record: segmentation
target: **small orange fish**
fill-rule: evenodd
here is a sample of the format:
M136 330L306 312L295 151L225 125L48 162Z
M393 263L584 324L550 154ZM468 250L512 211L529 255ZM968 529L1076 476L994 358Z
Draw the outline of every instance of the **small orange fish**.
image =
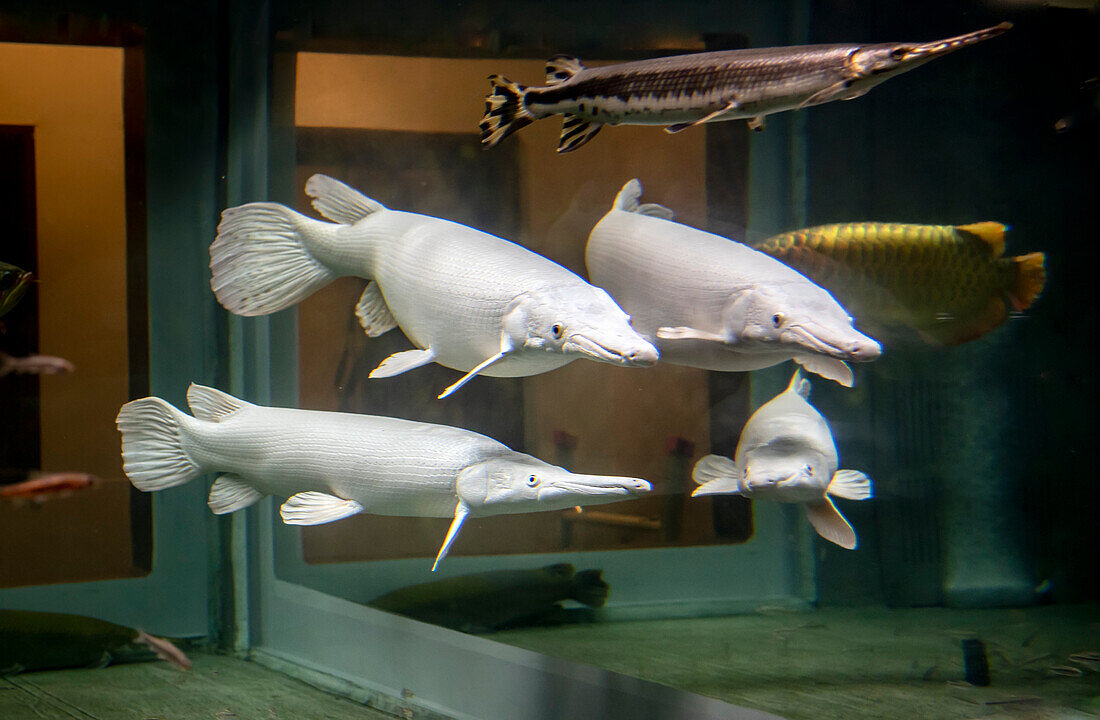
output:
M27 501L40 504L51 498L66 497L78 491L92 488L100 482L98 478L88 473L74 472L55 472L36 475L28 480L0 487L0 497L20 502Z
M1042 292L1046 279L1043 252L1004 258L1004 225L993 221L954 226L862 222L818 226L777 235L752 246L780 260L831 292L854 317L861 329L877 337L895 328L911 328L929 345L958 345L975 339L1004 323L1010 310L1025 311Z

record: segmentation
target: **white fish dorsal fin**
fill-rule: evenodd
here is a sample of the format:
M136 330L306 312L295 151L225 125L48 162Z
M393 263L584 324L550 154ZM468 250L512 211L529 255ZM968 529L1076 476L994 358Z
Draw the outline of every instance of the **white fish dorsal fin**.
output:
M674 213L671 209L656 203L646 203L638 206L635 212L639 214L671 221L674 219Z
M546 85L555 85L566 81L585 68L579 59L575 57L563 54L559 54L548 59L546 63Z
M356 316L368 337L377 337L395 328L398 324L386 302L380 288L376 282L370 281L364 290L355 309Z
M435 572L441 560L445 558L454 543L465 520L470 515L470 510L468 506L465 502L460 500L456 506L454 517L443 542L435 558L431 571Z
M865 500L873 497L873 485L871 479L861 471L841 469L835 472L827 488L829 494L851 500Z
M739 475L736 465L729 457L713 454L708 454L700 459L695 465L692 471L692 478L697 484L702 485L718 481L732 481L735 485Z
M391 377L430 363L434 361L435 355L430 348L425 350L417 349L398 352L384 359L375 369L370 372L369 377L373 379Z
M835 507L830 498L826 497L822 500L804 505L807 517L820 536L846 549L855 549L858 542L853 528Z
M821 355L801 355L793 358L795 362L809 371L836 382L846 387L852 387L854 383L854 376L850 367L843 361Z
M225 474L216 479L210 491L208 498L208 505L213 513L219 515L230 513L250 506L262 498L264 494L245 482L240 476L232 474Z
M656 335L659 339L668 340L700 340L726 343L727 341L725 337L719 334L684 326L674 327L669 327L666 326L657 328Z
M674 212L668 208L655 203L640 204L639 200L643 191L640 181L636 178L627 182L617 195L613 203L613 209L669 220L673 220Z
M327 493L309 491L292 495L280 508L280 514L285 524L298 525L317 525L336 521L363 512L363 508L358 502L343 499Z
M795 393L805 400L809 400L811 389L811 385L810 381L802 377L801 369L796 369L788 386L786 391Z
M386 209L385 206L343 183L323 174L315 174L308 179L305 189L307 195L312 198L312 206L324 217L335 222L345 224L353 224L372 214Z
M250 404L218 389L192 383L189 387L187 393L188 404L195 417L215 422L220 422Z

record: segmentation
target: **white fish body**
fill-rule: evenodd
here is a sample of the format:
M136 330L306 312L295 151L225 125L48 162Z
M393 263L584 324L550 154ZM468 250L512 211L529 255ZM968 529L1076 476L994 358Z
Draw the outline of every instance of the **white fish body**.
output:
M630 328L628 317L603 290L593 287L571 271L512 242L454 222L413 213L390 210L334 179L315 174L305 186L318 211L335 222L317 221L275 203L254 203L226 210L211 250L212 286L221 304L240 315L265 315L295 304L341 275L372 279L355 310L366 332L373 337L399 326L419 349L390 355L370 376L387 377L433 362L469 373L441 396L451 393L475 375L524 376L550 371L580 357L629 366L647 366L657 362L657 350Z
M658 347L663 362L724 371L749 371L793 359L808 369L850 387L853 373L844 361L871 361L882 352L878 343L854 329L850 316L828 292L782 262L743 244L671 221L672 212L656 204L638 204L642 185L635 179L626 184L616 198L612 208L590 232L585 260L593 283L606 289L632 318L633 327Z
M856 533L835 507L829 495L859 500L871 498L873 492L871 480L860 471L838 470L839 460L833 436L826 420L808 401L811 384L796 371L787 389L759 408L750 418L743 429L733 460L717 455L709 455L700 459L693 470L693 477L699 485L692 495L737 494L756 499L802 503L812 524L821 536L847 549L854 549L857 544Z
M266 495L289 497L281 512L286 523L310 525L334 521L361 512L395 516L455 517L436 563L445 555L466 517L554 509L616 501L649 489L649 483L635 478L577 475L512 449L484 435L453 427L378 416L257 406L208 387L192 385L187 396L194 418L158 398L148 397L125 404L116 419L122 436L124 471L136 487L147 492L173 487L209 471L221 473L210 492L209 506L218 515L247 507Z

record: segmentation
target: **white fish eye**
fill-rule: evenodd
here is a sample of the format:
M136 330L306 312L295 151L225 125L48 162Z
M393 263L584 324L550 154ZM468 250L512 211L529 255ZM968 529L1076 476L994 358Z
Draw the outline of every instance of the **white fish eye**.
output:
M560 323L554 323L551 328L551 333L554 339L559 339L563 336L564 332L564 326Z
M785 320L785 316L781 313L776 313L772 318L772 322L773 326L777 329L781 327Z
M530 487L535 487L539 485L540 479L535 475L531 475L526 479L526 484Z
M808 465L807 464L804 468L804 469L807 474L812 477L814 474L812 466Z

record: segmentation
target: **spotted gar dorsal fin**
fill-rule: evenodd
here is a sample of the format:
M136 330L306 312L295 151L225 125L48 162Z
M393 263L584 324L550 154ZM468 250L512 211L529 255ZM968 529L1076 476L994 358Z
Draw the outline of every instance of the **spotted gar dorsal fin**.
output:
M563 54L559 54L548 59L546 63L546 85L555 85L566 81L585 68L578 58Z

